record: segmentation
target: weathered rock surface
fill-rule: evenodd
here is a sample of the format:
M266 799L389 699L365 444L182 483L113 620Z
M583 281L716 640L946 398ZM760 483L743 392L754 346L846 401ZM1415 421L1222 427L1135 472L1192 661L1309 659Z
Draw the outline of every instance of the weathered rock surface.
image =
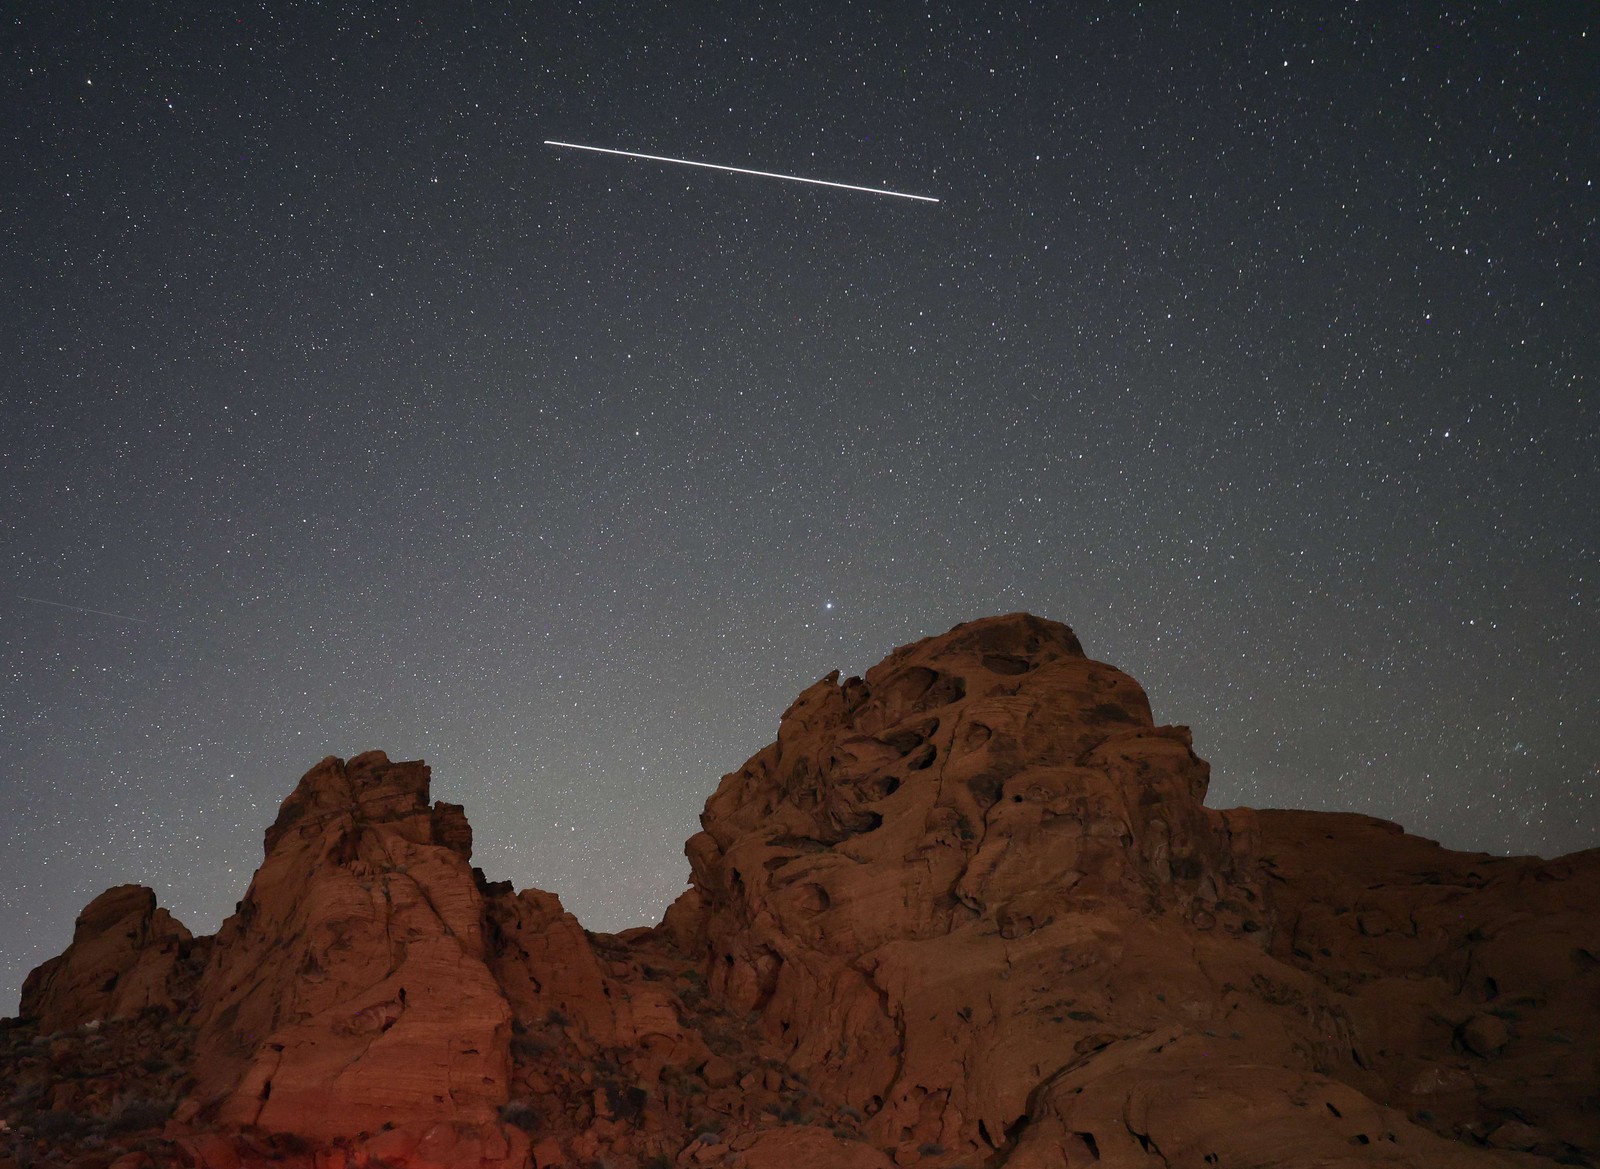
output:
M379 751L350 760L326 759L303 778L266 835L266 856L237 912L224 923L199 988L195 1072L199 1087L177 1117L231 1128L248 1126L325 1140L400 1127L447 1148L458 1139L488 1163L514 1163L522 1158L498 1123L498 1109L509 1100L511 1011L489 965L483 899L469 862L472 837L458 806L428 803L429 771L420 763L393 764Z
M1143 691L1121 671L1086 658L1066 627L1022 615L972 623L896 652L861 680L826 679L804 692L783 718L777 741L722 781L688 847L695 885L668 917L687 949L705 953L712 993L759 1018L762 1039L822 1096L861 1111L868 1140L903 1163L1052 1165L1148 1158L1159 1147L1175 1164L1292 1163L1508 1164L1473 1141L1513 1122L1538 1129L1548 1155L1592 1156L1600 1145L1594 1055L1600 985L1591 969L1600 903L1600 855L1546 862L1456 855L1365 818L1312 813L1218 812L1202 807L1209 774L1184 728L1154 727ZM1518 1050L1484 1014L1511 1025L1538 1018Z
M1259 825L1259 860L1275 922L1271 956L1309 977L1320 994L1332 996L1351 1021L1355 1067L1340 1077L1377 1100L1402 1108L1440 1132L1474 1134L1496 1147L1594 1161L1600 1146L1600 856L1595 850L1549 861L1453 852L1403 832L1397 825L1357 815L1263 810L1247 814Z
M283 805L248 893L215 939L193 939L136 886L109 891L84 911L70 949L29 977L22 1018L0 1031L0 1154L27 1165L127 1154L118 1167L536 1166L1065 1167L1083 1165L1523 1166L1597 1163L1600 1133L1600 852L1547 861L1454 853L1365 816L1204 808L1208 771L1184 728L1156 726L1140 686L1115 668L1088 659L1067 627L1023 614L970 623L896 652L861 679L818 681L784 714L776 741L722 781L687 846L693 883L658 928L591 935L548 893L491 883L470 866L471 834L459 807L429 803L428 768L374 754L318 764Z
M63 1030L94 1021L131 1017L150 1007L172 1007L182 945L191 940L190 932L158 906L153 891L140 885L122 885L100 894L82 911L75 924L73 941L65 952L34 970L26 980L21 995L21 1013L37 1019L47 1031Z

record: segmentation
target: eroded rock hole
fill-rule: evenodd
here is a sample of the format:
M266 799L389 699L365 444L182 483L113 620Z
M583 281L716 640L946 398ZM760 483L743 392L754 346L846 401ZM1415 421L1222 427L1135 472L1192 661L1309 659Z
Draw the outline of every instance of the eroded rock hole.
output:
M967 788L982 809L986 809L998 801L1002 793L1004 782L1003 778L992 776L978 776L967 780Z
M827 842L814 837L793 835L786 834L770 838L768 842L772 847L791 849L796 849L805 854L814 854L826 851L830 847Z
M904 729L881 736L880 741L891 748L902 757L906 756L924 742L924 738L918 731L910 729Z
M1132 722L1136 721L1122 705L1110 702L1102 702L1091 708L1088 713L1091 719L1099 721L1112 722Z
M1204 873L1204 865L1199 858L1191 856L1179 856L1170 859L1170 872L1175 879L1182 880L1196 880Z
M965 684L963 679L954 675L940 677L927 691L917 703L918 709L926 710L951 704L965 698Z
M903 674L889 682L884 688L884 695L887 705L892 709L901 703L912 704L925 695L939 677L935 671L926 667L917 666L909 669Z
M1004 675L1019 675L1025 673L1034 668L1033 664L1024 658L1003 654L985 654L981 659L982 665L992 672Z

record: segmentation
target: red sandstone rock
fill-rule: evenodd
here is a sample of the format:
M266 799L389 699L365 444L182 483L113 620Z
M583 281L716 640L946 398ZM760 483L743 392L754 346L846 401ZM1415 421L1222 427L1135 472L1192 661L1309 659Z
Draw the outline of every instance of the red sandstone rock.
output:
M828 1130L812 1126L796 1126L767 1130L755 1136L747 1146L737 1141L731 1145L731 1155L722 1162L734 1169L796 1169L801 1166L819 1169L893 1169L894 1162L881 1152L863 1143L843 1139Z
M1360 818L1204 809L1207 772L1183 728L1153 727L1142 690L1116 669L1087 659L1066 627L1016 615L972 623L895 653L861 680L829 678L807 690L785 715L777 741L723 781L688 846L695 886L667 920L686 946L703 948L713 988L735 1009L757 1012L768 1046L821 1094L862 1112L868 1137L903 1163L957 1164L999 1155L1030 1166L1149 1154L1134 1086L1148 1073L1173 1086L1156 1111L1182 1121L1164 1140L1200 1162L1277 1164L1297 1147L1398 1164L1500 1163L1495 1155L1434 1133L1472 1140L1471 1118L1538 1115L1571 1153L1595 1149L1592 1055L1574 1061L1558 1041L1530 1044L1529 1071L1518 1079L1489 1078L1459 1046L1493 1045L1492 1026L1460 1030L1477 1008L1459 995L1478 957L1459 957L1452 981L1418 982L1407 975L1450 967L1451 947L1479 923L1503 920L1532 955L1519 961L1526 1011L1547 1002L1573 1035L1596 1036L1597 980L1548 955L1591 952L1599 857L1569 858L1564 890L1523 879L1503 881L1504 901L1463 905L1427 886L1423 871L1398 865L1412 839L1368 847ZM1328 974L1294 957L1284 931L1308 933L1330 914L1353 924L1334 939L1356 969ZM1381 1133L1346 1132L1331 1108L1298 1104L1331 1085ZM1434 877L1455 885L1478 860L1413 842L1430 855ZM1328 838L1321 851L1280 839L1298 815ZM1384 978L1391 955L1398 966L1375 994L1356 994L1355 980ZM1431 933L1412 919L1438 901ZM1208 1148L1180 1142L1180 1132L1205 1132ZM1432 1071L1439 1086L1416 1091L1416 1075Z
M67 951L31 972L22 989L21 1014L38 1020L43 1031L58 1031L94 1021L132 1016L149 1007L173 1008L173 992L181 945L192 937L187 929L157 905L154 893L141 885L127 885L111 888L90 902L76 920L73 940Z
M1259 858L1276 924L1271 953L1285 964L1304 972L1341 1005L1356 1043L1357 1066L1342 1077L1381 1101L1431 1117L1429 1124L1440 1131L1489 1133L1507 1124L1533 1124L1546 1131L1545 1156L1593 1157L1600 1146L1600 1116L1593 1087L1600 1082L1600 961L1600 850L1549 860L1454 853L1369 816L1275 811L1248 813L1259 826Z
M303 778L266 835L266 856L237 912L224 924L199 990L196 1091L179 1121L253 1127L323 1140L379 1133L386 1125L429 1132L484 1130L483 1158L505 1160L496 1111L508 1100L510 1008L488 965L482 898L469 864L470 837L458 807L428 804L429 770L419 763L392 764L378 751L348 761L326 759Z
M687 847L694 882L657 929L591 936L548 893L489 884L470 867L471 833L459 806L428 803L428 769L372 754L318 764L283 805L250 891L215 940L190 941L142 889L111 890L85 910L71 949L30 976L23 1004L50 1031L102 1017L107 1029L34 1039L37 1023L0 1033L0 1063L18 1085L1 1113L18 1141L76 1116L110 1117L120 1083L153 1092L165 1081L140 1037L164 1025L192 1086L170 1129L193 1166L336 1169L387 1164L440 1169L548 1169L589 1164L770 1167L1263 1165L1524 1166L1595 1162L1600 1153L1600 851L1549 861L1453 853L1365 816L1204 808L1208 771L1183 727L1157 727L1135 681L1085 655L1066 626L1018 614L968 624L896 652L861 679L827 678L806 690L784 716L776 741L722 781ZM170 1001L179 1015L120 1020ZM198 990L193 968L212 945Z

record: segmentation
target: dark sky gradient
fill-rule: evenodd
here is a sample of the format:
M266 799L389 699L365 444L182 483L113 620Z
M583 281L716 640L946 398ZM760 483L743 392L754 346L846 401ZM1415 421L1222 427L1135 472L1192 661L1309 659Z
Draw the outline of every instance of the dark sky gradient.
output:
M243 7L22 2L4 13L0 176L0 1010L30 967L64 947L77 909L109 884L144 882L196 932L213 931L243 891L278 803L318 758L376 747L434 764L436 797L466 804L488 875L555 890L592 929L653 922L687 879L680 849L717 778L771 738L787 701L830 668L859 673L895 646L977 616L1023 608L1073 624L1089 651L1142 680L1161 720L1188 723L1215 769L1211 803L1363 810L1458 847L1550 854L1600 845L1600 325L1600 12L1593 4L1067 5L718 6L714 5ZM938 205L549 149L546 137L931 194Z

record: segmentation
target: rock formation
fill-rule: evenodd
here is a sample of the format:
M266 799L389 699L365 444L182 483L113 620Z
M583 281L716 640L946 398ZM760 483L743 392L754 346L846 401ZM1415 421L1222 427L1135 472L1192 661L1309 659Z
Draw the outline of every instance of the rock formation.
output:
M193 939L136 886L108 891L83 912L70 949L29 976L21 1018L0 1029L0 1112L16 1165L70 1163L95 1145L124 1155L116 1169L273 1165L513 1168L600 1165L777 1167L1231 1165L1523 1166L1596 1163L1600 1139L1600 852L1549 861L1455 853L1360 815L1206 809L1207 770L1184 728L1155 726L1140 686L1113 667L1088 659L1067 627L1023 614L973 622L896 652L861 679L818 681L783 716L776 741L721 781L687 847L693 882L659 926L612 936L586 933L552 894L492 883L470 865L471 833L458 806L429 803L428 768L372 754L318 764L283 805L248 893L214 939Z
M428 803L429 771L420 763L392 764L378 751L348 761L327 758L302 780L266 835L265 858L238 910L221 929L198 991L195 1074L200 1087L179 1111L178 1120L288 1132L320 1140L376 1131L398 1119L422 1115L448 1122L432 1138L441 1151L463 1138L483 1161L506 1162L520 1159L494 1122L509 1096L510 1009L489 965L484 902L469 863L472 835L458 806Z
M68 950L34 970L23 984L21 1010L47 1031L62 1031L97 1019L132 1016L149 1007L175 1008L174 987L182 945L192 939L188 930L157 905L154 893L143 886L126 885L111 888L91 901L75 921L74 938Z

